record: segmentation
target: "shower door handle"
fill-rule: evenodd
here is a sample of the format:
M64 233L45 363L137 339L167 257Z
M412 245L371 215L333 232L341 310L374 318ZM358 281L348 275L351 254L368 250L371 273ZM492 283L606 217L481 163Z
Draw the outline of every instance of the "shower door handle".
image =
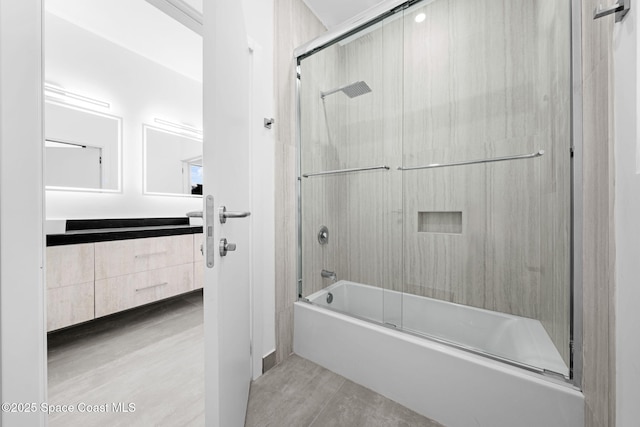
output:
M243 218L247 217L251 215L251 213L247 211L243 212L235 212L227 211L225 206L220 206L219 211L219 219L221 224L224 224L228 218Z

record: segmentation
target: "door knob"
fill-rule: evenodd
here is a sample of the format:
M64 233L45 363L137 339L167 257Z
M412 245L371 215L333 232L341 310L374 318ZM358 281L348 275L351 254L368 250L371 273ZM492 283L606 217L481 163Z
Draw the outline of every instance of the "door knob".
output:
M228 243L226 238L222 238L220 241L219 246L219 252L221 257L222 257L226 256L228 251L235 251L236 249L236 244L234 243Z
M233 212L227 211L225 206L220 206L219 209L219 219L221 224L227 223L226 222L227 218L244 218L249 216L252 214L249 212Z

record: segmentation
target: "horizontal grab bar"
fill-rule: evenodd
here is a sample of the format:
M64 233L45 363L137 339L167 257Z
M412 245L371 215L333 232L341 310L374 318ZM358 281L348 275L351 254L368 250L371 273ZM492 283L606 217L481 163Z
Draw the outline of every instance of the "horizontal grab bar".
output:
M306 178L316 176L328 175L346 173L375 170L389 170L391 167L383 165L383 166L366 167L360 168L343 169L320 172L314 173L303 174L302 177Z
M479 160L459 162L443 164L432 164L423 166L409 167L405 168L399 167L396 169L403 171L426 169L447 167L476 164L496 162L514 160L534 158L544 155L544 150L539 150L538 152L527 154L511 156L499 157Z

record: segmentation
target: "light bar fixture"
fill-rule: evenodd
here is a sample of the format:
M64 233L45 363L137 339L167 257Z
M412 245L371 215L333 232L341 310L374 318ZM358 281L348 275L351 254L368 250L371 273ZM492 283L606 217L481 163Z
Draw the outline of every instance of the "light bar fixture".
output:
M198 135L201 136L203 135L203 131L194 127L187 125L179 123L176 123L157 118L155 118L154 121L159 124L190 132Z
M92 98L75 93L69 91L53 85L46 83L44 84L45 96L47 93L60 96L78 101L89 103L98 106L106 108L111 108L109 103Z

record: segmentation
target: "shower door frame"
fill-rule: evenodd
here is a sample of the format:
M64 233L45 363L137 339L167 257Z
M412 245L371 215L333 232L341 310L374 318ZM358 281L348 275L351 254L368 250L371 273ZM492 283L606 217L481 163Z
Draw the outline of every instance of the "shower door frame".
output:
M507 363L535 373L546 379L567 384L582 390L583 364L583 234L583 107L582 82L582 4L580 0L568 0L567 5L570 9L570 39L571 53L570 64L571 86L571 132L571 140L568 148L571 150L570 165L570 199L571 206L570 223L570 362L568 378L556 373L532 368L453 343L419 335L422 338L431 340L485 357ZM296 61L296 126L295 131L297 152L296 171L297 181L296 185L298 249L296 290L299 301L304 301L302 290L302 219L301 122L300 82L301 76L301 60L370 26L423 0L388 0L369 9L340 25L294 50Z

